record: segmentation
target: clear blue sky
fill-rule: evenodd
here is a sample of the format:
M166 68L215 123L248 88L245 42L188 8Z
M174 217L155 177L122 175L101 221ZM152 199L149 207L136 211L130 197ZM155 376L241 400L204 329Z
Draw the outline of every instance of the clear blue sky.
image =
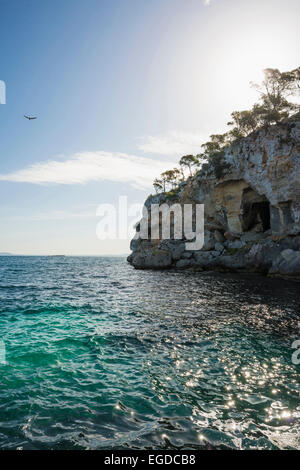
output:
M84 0L0 0L0 79L6 82L7 100L5 105L0 104L0 188L1 208L0 251L30 254L87 254L124 253L128 251L128 241L100 241L96 238L97 204L116 202L119 195L127 195L130 203L142 202L151 190L150 181L157 172L174 164L182 153L195 152L210 133L222 131L232 110L247 107L253 103L255 96L247 83L251 80L260 80L263 67L278 67L285 70L298 66L299 24L300 5L298 0ZM23 118L24 114L37 115L39 119L30 122ZM140 174L142 183L137 183Z

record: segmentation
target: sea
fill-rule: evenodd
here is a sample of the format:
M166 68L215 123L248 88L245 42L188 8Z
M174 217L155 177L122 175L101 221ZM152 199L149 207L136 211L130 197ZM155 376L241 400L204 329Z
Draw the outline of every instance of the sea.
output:
M300 351L300 285L296 282L250 275L179 271L142 271L133 269L123 257L40 257L0 256L0 449L103 449L107 450L148 449L300 449Z

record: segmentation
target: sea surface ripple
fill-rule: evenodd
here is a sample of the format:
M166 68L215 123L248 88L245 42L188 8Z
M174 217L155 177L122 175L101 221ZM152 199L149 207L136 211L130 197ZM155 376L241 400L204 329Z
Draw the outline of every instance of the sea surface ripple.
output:
M300 291L298 283L254 276L205 273L137 271L127 264L125 258L75 257L0 257L0 339L2 343L0 370L0 449L300 449L300 366L292 363L292 343L300 337Z

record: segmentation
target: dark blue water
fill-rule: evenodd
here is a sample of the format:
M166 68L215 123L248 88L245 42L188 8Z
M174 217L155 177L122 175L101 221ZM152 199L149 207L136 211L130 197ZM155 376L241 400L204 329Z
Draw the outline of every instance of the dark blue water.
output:
M300 448L300 366L292 363L292 342L300 337L300 284L251 276L235 276L205 273L136 271L120 258L1 257L0 262L0 337L5 343L6 363L2 349L0 369L0 448L47 449L199 449L224 448L253 449Z

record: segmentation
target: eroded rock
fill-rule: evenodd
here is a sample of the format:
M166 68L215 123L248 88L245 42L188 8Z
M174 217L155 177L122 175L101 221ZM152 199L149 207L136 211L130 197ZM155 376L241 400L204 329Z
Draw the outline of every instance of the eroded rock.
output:
M272 266L269 271L269 275L274 276L285 276L293 278L297 278L300 277L300 252L289 249L285 249L275 259L272 264Z
M186 251L186 240L133 240L131 244L132 253L128 258L128 262L138 269L162 269L174 267L180 269L195 267L201 269L259 272L272 275L281 275L299 278L300 238L300 121L291 119L276 126L271 126L257 131L226 149L223 158L223 169L217 177L213 165L202 169L195 176L180 184L175 196L170 201L167 194L162 193L148 198L145 204L148 208L153 204L191 204L205 204L205 220L204 247L198 251Z

